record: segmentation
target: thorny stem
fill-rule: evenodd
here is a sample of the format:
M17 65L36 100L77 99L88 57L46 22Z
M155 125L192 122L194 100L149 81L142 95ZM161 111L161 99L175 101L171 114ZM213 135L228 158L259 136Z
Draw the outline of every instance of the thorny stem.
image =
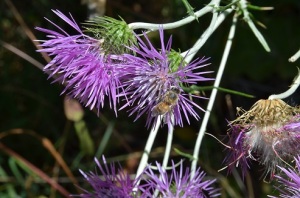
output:
M188 56L185 59L186 62L190 62L193 58L194 56L207 40L214 31L216 26L216 24L218 17L218 13L215 9L215 11L213 11L213 14L211 22L209 26L206 30L201 36L191 49L183 53L183 54L187 54L188 52ZM220 0L210 2L216 7L219 7L220 1Z
M138 22L136 23L132 23L128 25L131 29L147 29L152 31L157 30L159 29L162 25L164 29L171 29L179 27L191 22L195 19L195 15L197 19L198 18L207 13L213 11L213 18L211 23L208 29L203 33L199 39L192 48L180 54L184 57L187 56L185 59L186 62L190 62L198 51L208 39L216 29L233 10L234 9L228 9L224 11L218 15L217 11L214 11L220 3L220 0L212 0L209 4L202 9L196 12L194 16L190 16L184 19L180 20L176 22L163 24L142 23Z
M245 0L240 0L239 2L241 6L240 7L242 10L243 11L244 19L248 24L252 31L267 52L270 52L270 49L266 41L263 36L256 27L250 17L250 14L247 8L247 1Z
M181 53L181 54L183 57L188 56L185 59L186 62L190 62L194 56L203 45L216 29L224 20L233 10L234 9L229 9L218 15L215 25L213 28L213 31L210 32L206 34L207 31L206 31L202 34L200 38L193 47L185 52Z
M218 90L215 88L212 91L208 104L199 132L196 142L193 155L193 159L191 167L191 177L189 178L193 178L195 174L198 159L201 143L205 132L209 117L210 117L210 113L212 109L216 96ZM225 48L219 68L214 84L214 88L215 87L219 87L220 83L225 67L229 54L232 45L232 41L233 39L235 34L237 18L237 14L236 13L233 17L232 25L231 26L226 44Z
M157 30L163 25L163 28L166 29L173 29L179 27L180 27L193 21L207 13L208 13L214 10L214 3L216 0L212 0L212 1L205 6L205 7L200 10L196 12L195 12L193 16L189 16L181 20L175 22L163 24L158 24L150 23L138 22L130 23L128 26L132 29L147 29L152 31ZM218 1L220 0L217 0Z
M270 100L275 99L282 99L286 98L290 96L296 91L300 84L300 72L298 68L298 74L295 78L293 82L293 83L288 90L280 94L278 94L270 95L268 99Z

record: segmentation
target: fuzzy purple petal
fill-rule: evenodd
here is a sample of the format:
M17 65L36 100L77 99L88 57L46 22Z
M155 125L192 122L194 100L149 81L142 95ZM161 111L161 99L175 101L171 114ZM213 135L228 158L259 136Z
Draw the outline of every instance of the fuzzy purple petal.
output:
M178 197L185 198L194 197L201 198L216 197L220 194L218 192L219 190L212 187L212 185L216 180L204 180L205 173L199 169L196 170L194 177L190 181L190 172L188 168L185 170L181 162L180 166L179 171L176 171L176 167L173 161L172 164L172 171L170 175L159 163L156 163L158 170L159 174L158 175L153 172L149 166L145 172L146 176L147 176L139 187L140 192L144 192L141 197L152 197L152 196L156 189L161 197Z
M60 27L49 20L59 31L48 30L43 28L35 28L47 34L48 40L43 40L41 46L43 49L37 51L47 53L54 58L45 66L44 70L51 78L55 78L54 82L59 82L64 84L65 88L62 93L65 93L72 96L91 109L97 109L98 111L103 107L105 98L108 97L110 106L117 114L117 108L116 106L118 101L117 97L121 83L119 77L119 71L115 64L118 60L118 56L109 55L105 55L101 48L102 41L97 40L84 34L83 33L71 15L69 17L57 10L52 11L79 33L76 35L70 35Z
M275 187L279 190L280 194L279 198L296 198L300 197L300 156L296 157L298 158L295 157L296 166L296 170L294 169L289 168L285 168L278 166L278 168L285 174L283 175L275 175L281 185L279 186L281 187ZM274 196L269 196L272 197Z
M168 58L171 49L172 39L169 39L166 46L164 40L164 33L161 27L159 31L161 44L160 50L157 50L151 43L146 34L144 34L145 41L138 37L137 38L140 47L129 47L135 55L126 54L123 56L126 62L120 64L119 67L126 68L122 74L124 78L129 79L122 84L122 87L126 87L127 102L121 109L129 106L129 115L137 114L135 120L136 120L146 113L147 118L146 125L148 128L154 124L158 117L152 115L153 108L163 100L163 96L173 87L176 87L180 92L178 95L178 100L176 104L172 106L170 104L170 109L164 114L162 114L164 123L169 125L167 126L176 125L183 126L183 116L189 124L189 116L199 119L196 109L203 111L203 109L188 98L193 95L185 94L183 90L180 86L182 84L187 85L196 84L199 82L211 80L213 79L202 76L210 72L205 71L201 72L197 70L209 64L203 64L208 60L204 58L198 59L187 65L181 64L177 71L171 71L170 65L172 60Z
M239 166L241 167L243 178L249 168L249 162L248 149L245 143L246 138L246 134L244 133L248 130L238 125L230 125L231 129L229 133L229 140L228 144L230 147L230 149L227 156L224 161L228 166L228 173L229 171L230 173L235 166Z
M82 171L80 171L83 176L87 182L91 185L92 189L91 191L85 189L82 194L78 195L72 195L74 196L84 198L120 198L118 197L127 198L133 198L133 189L135 184L135 180L131 180L130 175L124 173L120 165L117 168L114 163L107 164L105 158L103 157L104 164L102 166L95 157L95 162L100 170L100 174L94 173L93 172L85 173Z

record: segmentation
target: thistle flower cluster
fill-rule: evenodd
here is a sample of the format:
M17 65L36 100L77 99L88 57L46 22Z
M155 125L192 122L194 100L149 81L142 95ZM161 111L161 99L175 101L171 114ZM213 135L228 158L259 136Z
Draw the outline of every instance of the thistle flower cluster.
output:
M70 35L61 28L49 20L59 31L55 31L37 27L36 29L47 34L48 40L41 40L43 49L37 51L47 53L54 58L45 66L44 70L49 76L55 78L54 82L60 82L64 84L65 88L62 93L66 93L77 99L91 109L96 109L98 112L104 105L107 97L110 107L117 113L118 108L117 105L122 100L124 105L119 109L129 108L130 115L135 114L137 119L146 113L147 117L146 126L152 126L155 121L163 117L164 123L169 125L178 125L183 126L183 116L189 123L189 116L199 119L196 109L204 110L190 99L193 95L185 93L181 87L196 84L202 81L212 80L203 76L210 72L198 70L209 64L203 64L207 59L197 59L188 65L180 54L171 50L172 38L169 39L165 46L163 28L159 30L161 45L159 51L153 46L146 34L143 35L145 41L135 34L123 20L120 21L106 17L90 23L91 27L87 27L86 30L94 34L94 38L83 33L71 15L68 17L57 10L53 12L78 32L76 35ZM126 43L122 42L125 38ZM202 98L198 96L193 97Z
M98 174L91 172L85 174L81 169L80 172L84 177L86 181L90 184L94 191L89 191L82 189L85 191L78 196L82 198L88 198L93 197L102 198L106 197L115 198L121 197L128 198L133 198L133 189L135 185L135 180L130 179L130 175L123 171L122 166L121 168L120 163L117 169L114 163L108 164L107 163L104 157L103 158L104 165L101 165L95 157L95 162L99 168L102 178Z
M130 179L130 175L124 171L120 165L116 169L115 163L107 164L105 158L103 157L104 164L102 166L96 158L95 161L100 171L101 176L92 172L88 173L81 172L85 179L91 186L93 190L91 191L86 190L81 194L72 196L78 196L82 198L99 197L120 198L118 197L131 198L137 197L142 198L147 198L154 197L155 191L159 194L155 197L174 198L188 198L192 197L203 198L215 197L219 195L219 190L214 188L213 185L216 180L204 180L206 174L198 169L194 176L190 180L190 173L187 168L184 172L182 162L178 173L174 163L172 163L172 171L170 175L167 172L159 163L157 163L158 175L155 174L149 166L146 169L141 176L135 179ZM140 178L142 184L136 186Z
M126 68L124 75L126 75L128 80L123 82L122 86L126 87L126 95L129 95L127 104L122 107L121 109L132 104L136 104L129 110L131 116L133 113L137 113L136 120L145 113L147 113L147 126L149 126L163 115L165 123L169 125L174 124L182 126L183 125L181 112L184 112L185 118L189 123L189 114L195 118L200 119L193 107L203 110L203 109L187 97L180 85L185 84L196 84L197 82L211 80L213 80L202 76L203 75L211 72L194 72L198 69L207 65L208 64L203 64L207 59L202 58L194 61L190 64L186 64L183 59L175 69L173 60L177 60L180 55L172 53L171 48L172 39L170 38L165 47L164 40L163 30L160 29L161 48L160 51L156 50L152 45L148 38L144 33L145 42L138 37L139 47L133 47L131 48L135 55L129 54L124 55L126 61L120 64L122 68ZM169 96L170 91L177 90L172 96ZM155 115L153 112L155 108L158 108ZM170 61L169 54L173 55Z
M299 107L294 107L290 106L278 98L272 100L259 100L253 105L249 111L240 110L238 111L243 113L235 120L230 123L230 131L228 132L229 138L229 144L231 148L230 153L226 159L230 171L234 165L240 165L244 174L249 167L249 159L255 160L266 166L266 172L271 173L271 178L272 178L278 165L283 166L295 156L300 155L300 111Z
M190 172L188 168L184 169L182 162L181 161L179 171L176 171L176 167L173 161L172 164L172 171L170 176L167 172L159 163L155 163L159 173L157 176L149 166L144 173L146 176L144 179L144 184L139 187L144 197L151 197L157 190L158 197L191 198L189 197L202 198L208 198L215 197L219 196L219 189L216 189L212 186L216 179L210 180L203 180L206 174L198 168L195 173L193 177L191 178Z

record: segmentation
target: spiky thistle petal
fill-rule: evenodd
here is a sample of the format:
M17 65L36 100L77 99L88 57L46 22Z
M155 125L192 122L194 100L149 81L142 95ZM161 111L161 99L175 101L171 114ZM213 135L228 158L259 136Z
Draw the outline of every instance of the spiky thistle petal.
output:
M174 57L174 53L171 49L172 39L170 38L166 45L164 41L164 32L161 27L159 31L161 45L158 51L152 44L146 34L144 34L145 42L139 37L137 36L139 47L130 47L134 55L130 54L126 54L123 56L126 61L120 64L120 67L125 68L123 74L128 80L123 83L122 87L126 88L127 102L122 108L129 106L133 106L129 111L131 115L136 114L136 119L140 118L143 114L146 114L147 118L146 124L148 127L153 126L157 119L161 119L162 116L165 124L183 126L183 117L189 122L189 117L191 116L199 120L199 116L195 108L204 111L201 107L191 100L190 97L203 98L186 93L184 91L181 87L183 85L192 85L204 81L213 80L210 78L204 77L204 75L211 72L205 71L197 71L208 65L206 62L207 58L198 59L188 64L183 60Z

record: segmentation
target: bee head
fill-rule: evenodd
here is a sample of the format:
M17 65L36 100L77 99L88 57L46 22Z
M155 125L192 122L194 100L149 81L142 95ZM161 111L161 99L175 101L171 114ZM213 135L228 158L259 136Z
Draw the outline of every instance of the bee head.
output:
M179 88L175 86L171 86L170 89L172 91L176 93L177 94L181 93L180 92L180 89Z

